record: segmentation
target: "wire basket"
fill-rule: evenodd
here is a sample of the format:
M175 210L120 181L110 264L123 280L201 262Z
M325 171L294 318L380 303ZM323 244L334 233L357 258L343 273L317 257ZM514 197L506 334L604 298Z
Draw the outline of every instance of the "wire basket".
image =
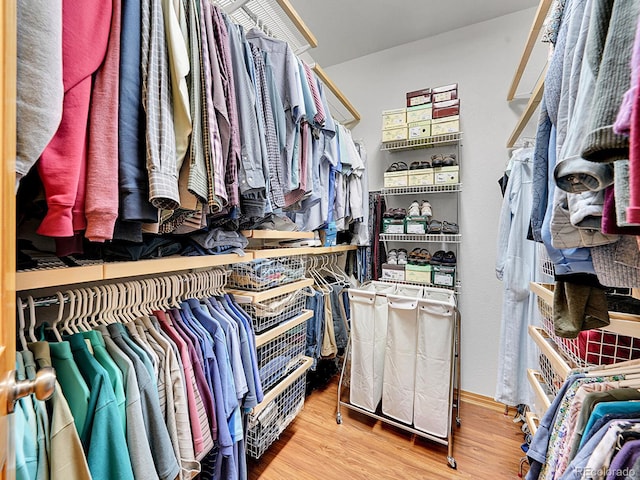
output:
M278 286L290 283L304 278L305 270L305 264L301 255L276 258L257 259L250 262L231 264L232 271L228 281L228 285L235 288L254 291L263 291Z
M537 246L538 250L538 259L539 273L541 277L541 281L547 283L551 283L554 281L555 269L554 263L552 261L549 256L546 248L544 244L538 242Z
M260 378L263 391L267 392L292 370L298 366L300 360L304 355L306 344L306 320L294 326L272 340L257 348L257 359Z
M539 361L540 373L545 383L546 393L552 397L555 397L563 383L562 377L555 372L548 358L544 353L539 353Z
M306 372L298 378L281 393L277 396L256 415L252 413L248 415L248 427L246 433L246 450L249 456L255 459L259 459L272 444L278 439L280 435L293 420L303 408L305 396Z
M560 337L555 334L553 318L553 306L538 295L537 302L541 320L541 326L572 366L580 368L595 365L611 364L632 359L640 358L640 339L611 332L601 329L583 331L574 339Z
M306 295L304 289L277 296L262 302L251 304L243 305L243 309L252 319L254 329L256 333L261 333L272 327L276 326L300 314L304 308L306 303Z

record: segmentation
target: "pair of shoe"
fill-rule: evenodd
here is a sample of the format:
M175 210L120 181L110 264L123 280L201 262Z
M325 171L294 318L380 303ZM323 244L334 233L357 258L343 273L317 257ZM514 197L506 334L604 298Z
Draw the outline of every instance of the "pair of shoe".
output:
M432 257L429 250L419 247L415 247L409 254L408 263L414 265L428 265Z
M432 217L432 209L431 205L427 200L423 200L421 204L415 199L411 204L408 210L409 216L423 216Z
M433 265L456 265L457 261L455 253L452 251L447 251L439 250L434 253L431 259L430 263Z
M387 168L386 172L390 172L403 171L408 170L407 164L404 162L394 162Z
M451 153L449 154L434 154L431 158L431 162L433 167L454 166L458 164L456 154Z
M387 255L387 263L394 265L406 265L408 260L407 257L407 249L391 249Z
M401 208L390 208L383 213L383 218L403 219L406 217L407 213L405 209Z
M421 161L415 161L411 163L410 162L409 168L410 170L421 169L432 168L432 164L428 160L425 160Z
M444 221L440 221L435 219L431 219L427 227L427 234L459 234L459 228L456 223Z

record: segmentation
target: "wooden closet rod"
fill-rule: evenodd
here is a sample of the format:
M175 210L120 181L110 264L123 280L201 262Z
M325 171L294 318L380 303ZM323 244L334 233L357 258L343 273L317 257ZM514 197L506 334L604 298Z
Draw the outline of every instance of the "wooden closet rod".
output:
M311 48L314 48L318 46L318 43L316 38L310 30L297 12L288 0L276 0L276 1L280 7L294 24L299 31L306 40Z
M351 103L341 91L335 84L327 75L323 69L316 63L312 68L318 77L331 91L345 107L353 117L355 119L351 123L356 123L360 121L361 117L359 113Z
M547 67L545 66L544 70L541 74L528 102L522 114L507 143L507 148L513 147L524 129L529 122L534 112L541 101L544 90L544 84Z
M540 0L537 11L526 42L525 47L511 85L507 95L507 101L513 101L516 91L531 55L533 48L552 2L552 0Z

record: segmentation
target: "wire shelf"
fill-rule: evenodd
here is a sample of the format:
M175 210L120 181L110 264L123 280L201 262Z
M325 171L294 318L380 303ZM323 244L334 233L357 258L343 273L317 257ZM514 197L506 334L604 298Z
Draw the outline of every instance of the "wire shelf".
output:
M228 286L241 289L253 291L263 291L275 287L293 282L304 278L305 270L305 264L302 256L298 255L285 257L257 259L250 262L231 264L232 271L228 281Z
M259 334L292 318L300 314L305 307L306 297L303 289L280 295L259 303L249 304L241 306L250 317L251 317L256 334Z
M259 459L270 446L278 439L280 435L304 407L306 380L306 373L295 380L277 396L256 415L252 413L248 415L248 427L246 433L247 442L246 447L248 455L255 459Z
M455 184L432 185L418 186L392 187L381 189L381 195L404 195L426 193L446 193L461 192L462 183L457 183Z
M456 234L452 235L448 234L392 234L387 233L378 235L381 241L404 242L415 242L438 243L461 243L462 234Z
M306 345L306 321L294 326L272 340L257 348L257 359L260 378L263 391L267 392L279 382L284 377L299 365L300 359L303 357Z
M416 149L427 148L442 145L446 145L458 143L461 139L463 133L461 132L446 134L418 139L400 140L382 143L380 150L383 151L399 151Z

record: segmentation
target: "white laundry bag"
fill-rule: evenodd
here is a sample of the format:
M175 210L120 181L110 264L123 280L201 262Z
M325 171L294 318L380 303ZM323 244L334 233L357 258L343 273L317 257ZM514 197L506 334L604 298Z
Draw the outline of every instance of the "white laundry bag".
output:
M378 282L372 282L357 289L349 289L349 294L351 317L351 364L350 387L350 403L371 412L375 412L382 396L382 389L385 347L387 328L387 294L395 291L397 285Z
M410 425L413 420L415 375L416 371L417 336L418 332L417 323L417 312L418 298L404 296L388 295L388 315L387 338L385 351L383 388L382 397L382 410L385 415Z
M447 437L452 414L451 397L455 315L456 315L455 300L452 293L447 301L424 299L418 301L417 328L417 344L415 374L415 386L413 420L414 427L418 430L443 438Z

